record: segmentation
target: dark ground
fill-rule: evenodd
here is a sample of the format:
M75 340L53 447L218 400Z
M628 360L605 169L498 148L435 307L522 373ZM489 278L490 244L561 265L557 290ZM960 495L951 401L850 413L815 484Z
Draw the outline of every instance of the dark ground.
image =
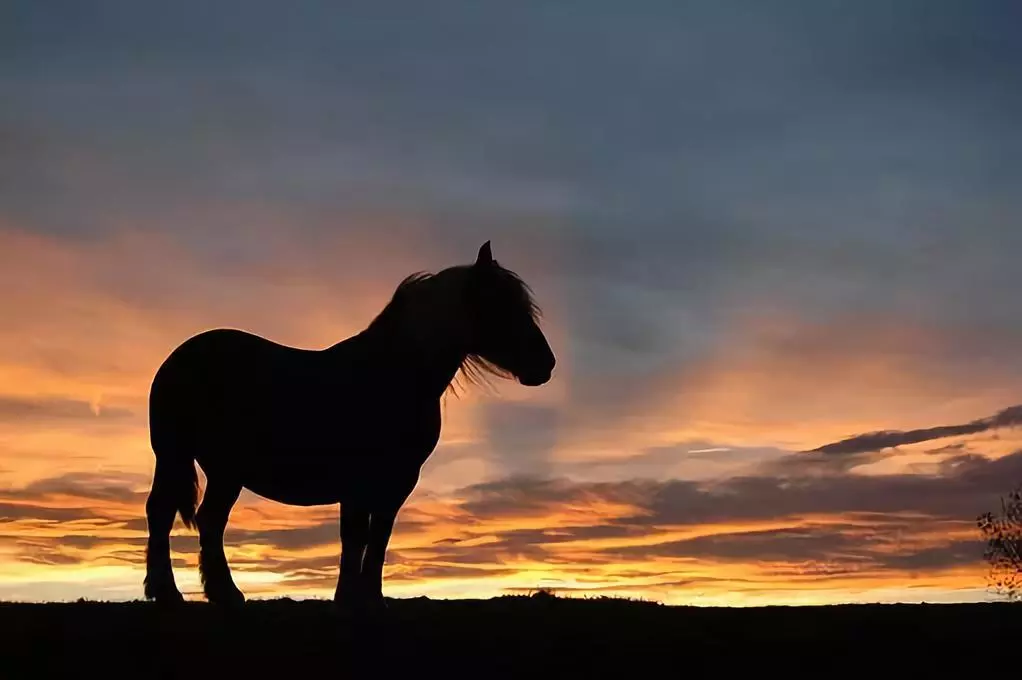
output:
M921 677L939 672L979 677L1004 669L1014 675L1022 663L1022 609L1012 604L950 605L866 605L818 607L712 608L671 607L624 600L577 600L525 596L463 601L390 600L387 620L372 626L355 626L333 617L326 601L253 600L235 614L204 603L189 603L175 611L165 611L150 603L0 604L0 679L101 677L196 678L413 677L417 679L461 677L733 677L779 671L786 677L844 677L868 672L881 677Z

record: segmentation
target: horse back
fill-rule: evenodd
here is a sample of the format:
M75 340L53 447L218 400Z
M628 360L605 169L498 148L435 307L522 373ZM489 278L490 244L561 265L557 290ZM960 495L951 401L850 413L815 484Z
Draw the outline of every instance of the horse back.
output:
M264 452L268 455L334 454L342 448L356 454L372 455L378 448L432 449L439 435L438 402L412 398L377 368L381 363L371 347L357 335L326 350L302 349L281 344L238 329L214 329L189 338L169 355L157 372L150 393L150 425L154 435L170 430L192 439L197 446L226 446Z

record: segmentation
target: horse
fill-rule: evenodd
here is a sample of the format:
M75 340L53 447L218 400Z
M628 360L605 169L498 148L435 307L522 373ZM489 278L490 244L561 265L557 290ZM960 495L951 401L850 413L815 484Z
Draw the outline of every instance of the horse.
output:
M483 243L473 263L411 274L399 283L389 302L362 331L325 348L311 349L285 345L237 328L216 328L195 334L174 348L157 369L149 389L149 434L156 465L145 507L147 528L145 598L162 604L184 601L174 579L170 554L170 533L178 513L187 528L198 531L200 579L206 601L233 607L246 601L233 579L222 545L229 515L243 489L269 500L293 506L339 505L340 564L332 606L343 611L386 610L382 591L385 556L397 515L419 481L422 466L435 450L441 434L443 397L460 376L474 383L491 375L536 388L550 381L557 360L538 322L542 314L527 283L493 259L490 241ZM207 478L200 504L196 464Z

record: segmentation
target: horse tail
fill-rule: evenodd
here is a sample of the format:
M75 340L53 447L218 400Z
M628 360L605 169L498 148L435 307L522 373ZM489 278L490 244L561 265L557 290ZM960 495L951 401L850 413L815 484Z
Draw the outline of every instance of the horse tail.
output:
M172 524L174 514L179 514L186 528L193 529L199 498L199 484L195 458L191 451L191 437L182 436L182 426L180 422L180 381L175 375L167 373L168 359L158 370L151 387L149 398L149 414L150 444L156 459L156 466L153 488L154 501L162 507L161 514L169 515L167 519Z
M195 515L198 504L199 484L194 460L190 459L176 461L173 474L176 508L185 526L191 530L194 526Z
M154 429L152 438L153 450L156 455L156 466L151 495L151 502L157 503L164 508L160 513L170 513L167 521L172 522L173 514L178 513L186 527L193 529L199 497L199 482L194 458L176 445L168 445L175 441L156 436L158 430Z
M168 523L173 523L173 514L178 513L186 527L193 528L198 503L199 485L194 460L190 458L163 456L158 456L156 462L156 470L149 502L152 507L150 509L163 515Z

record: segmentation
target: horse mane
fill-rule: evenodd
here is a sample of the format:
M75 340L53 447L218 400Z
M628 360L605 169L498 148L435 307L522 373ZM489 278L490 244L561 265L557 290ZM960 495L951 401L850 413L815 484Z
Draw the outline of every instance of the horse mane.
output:
M456 273L466 273L473 265L457 265L435 273L424 271L415 272L407 276L397 285L391 298L370 324L366 330L378 328L394 321L409 304L415 304L422 298L418 296L440 277ZM520 276L494 261L491 270L498 285L505 286L504 292L527 312L532 320L538 322L542 315L542 311L535 298L532 290ZM489 377L509 378L513 376L508 372L477 354L469 353L463 360L449 388L457 396L457 384L462 380L472 385L490 386Z

